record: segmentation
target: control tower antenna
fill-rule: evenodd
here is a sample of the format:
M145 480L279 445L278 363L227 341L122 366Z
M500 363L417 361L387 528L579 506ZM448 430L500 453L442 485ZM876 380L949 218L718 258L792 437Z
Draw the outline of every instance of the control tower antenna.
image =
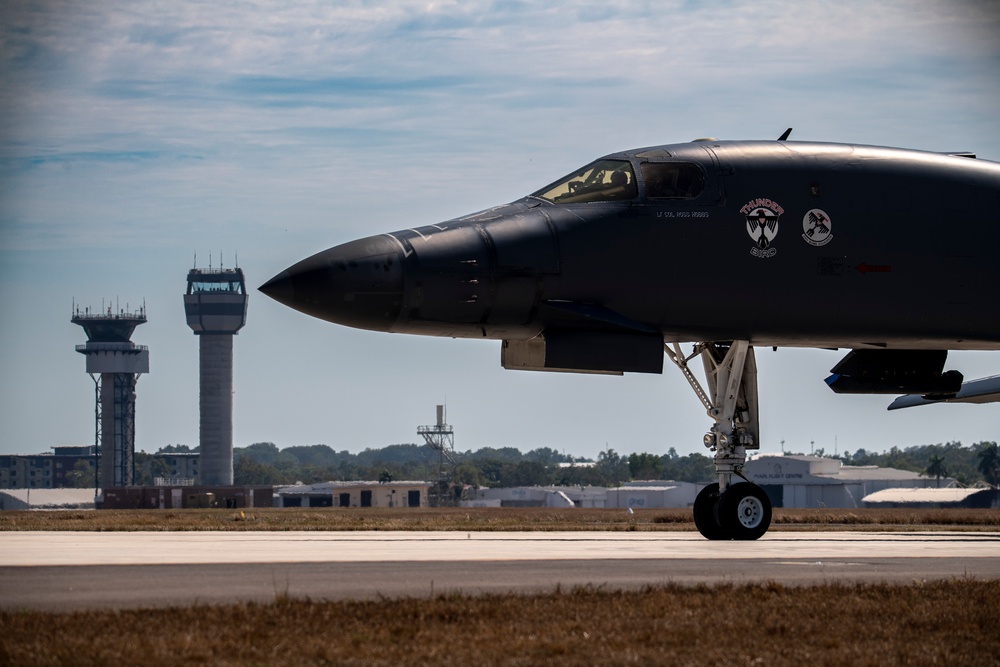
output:
M220 252L220 267L204 269L193 268L188 273L184 301L187 324L199 338L200 374L200 483L204 485L229 486L233 483L233 337L245 325L248 300L243 272L240 268L222 269Z
M448 492L456 463L454 448L454 431L451 425L446 423L446 405L437 405L437 424L426 426L418 426L418 434L422 436L427 444L438 453L438 469L435 490L435 497L430 498L432 505L441 506L451 503L452 499Z
M135 328L147 321L145 306L136 311L121 310L112 314L110 305L105 313L103 301L101 311L92 314L90 307L82 309L74 301L71 322L83 327L88 339L86 344L76 346L76 351L86 356L86 371L95 382L95 457L95 489L134 484L135 420L135 387L140 374L149 372L149 355L147 347L134 344L130 339Z

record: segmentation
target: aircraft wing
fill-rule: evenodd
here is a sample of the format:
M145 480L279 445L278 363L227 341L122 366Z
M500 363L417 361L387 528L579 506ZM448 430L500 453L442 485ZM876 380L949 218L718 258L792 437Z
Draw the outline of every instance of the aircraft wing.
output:
M970 381L963 383L960 389L954 396L941 398L929 398L918 395L906 395L898 397L888 406L889 410L946 402L984 403L995 402L1000 402L1000 375Z

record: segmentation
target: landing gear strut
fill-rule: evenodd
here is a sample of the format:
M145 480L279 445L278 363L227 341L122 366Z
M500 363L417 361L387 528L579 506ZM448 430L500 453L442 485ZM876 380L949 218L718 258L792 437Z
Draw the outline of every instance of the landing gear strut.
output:
M695 499L694 519L699 532L708 539L756 540L766 532L771 522L771 504L763 489L745 478L742 473L748 450L759 449L759 434L756 368L754 351L747 341L697 343L691 356L685 357L677 343L666 346L666 354L681 371L706 408L714 423L703 439L705 446L715 453L714 464L718 482L706 486ZM697 355L702 356L709 392L705 391L687 365Z

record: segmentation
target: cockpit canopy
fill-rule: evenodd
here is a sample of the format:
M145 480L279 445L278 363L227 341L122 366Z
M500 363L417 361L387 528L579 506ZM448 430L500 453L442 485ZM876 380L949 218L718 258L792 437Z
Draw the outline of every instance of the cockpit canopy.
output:
M629 161L623 160L600 159L576 171L532 195L557 204L588 202L626 200L635 198L638 194L634 172Z
M639 197L639 189L631 161L619 159L599 159L531 195L556 204L631 200ZM701 168L694 163L680 162L641 162L639 166L645 197L649 199L694 199L702 193L705 187L705 177Z

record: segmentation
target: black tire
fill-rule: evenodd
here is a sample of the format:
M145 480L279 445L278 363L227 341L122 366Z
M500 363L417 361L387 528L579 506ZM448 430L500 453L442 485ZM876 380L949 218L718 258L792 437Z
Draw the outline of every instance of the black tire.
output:
M717 540L730 539L728 534L720 523L718 511L720 498L718 483L713 483L703 488L696 497L693 512L695 525L700 533L709 540Z
M720 497L718 503L718 517L722 528L732 540L756 540L765 534L770 525L772 517L772 505L766 493L759 485L751 483L738 483L730 486Z

